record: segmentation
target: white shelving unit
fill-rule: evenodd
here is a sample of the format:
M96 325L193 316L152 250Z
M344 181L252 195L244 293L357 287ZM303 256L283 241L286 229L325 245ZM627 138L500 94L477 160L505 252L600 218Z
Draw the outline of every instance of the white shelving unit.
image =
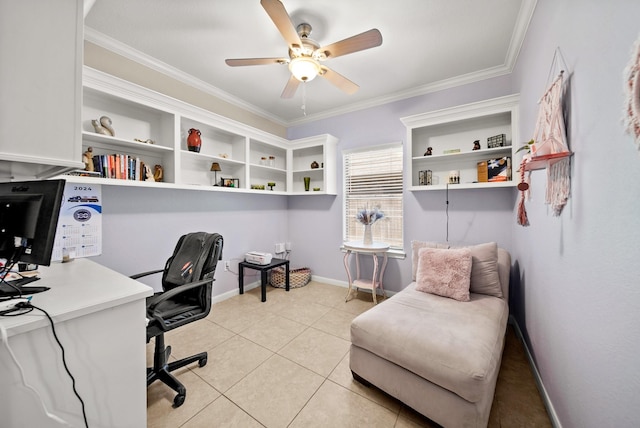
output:
M286 172L287 164L287 152L286 148L270 145L257 140L251 139L249 142L250 163L249 174L248 178L250 189L252 185L265 186L265 190L280 193L285 192L289 189ZM267 183L275 183L273 190L269 190Z
M518 182L513 172L517 169L516 151L520 144L511 140L518 135L519 94L484 101L407 117L401 119L407 129L407 165L410 177L409 191L424 191L446 189L450 171L459 171L460 181L455 184L448 184L448 189L478 189L515 186ZM511 179L507 181L478 182L477 163L487 160L509 157L511 162ZM507 146L487 148L487 138L500 134L505 134ZM432 185L420 185L419 173L430 169L432 176ZM473 151L473 142L480 140L481 149ZM432 148L432 155L425 155L428 146ZM461 150L456 153L446 153L457 149Z
M336 194L336 137L324 135L293 141L278 137L92 69L85 66L83 82L84 88L81 119L83 152L92 147L94 155L124 155L150 166L161 165L163 169L163 182L155 182L125 179L66 176L69 181L127 186L164 187L219 191L279 194ZM98 135L91 123L106 115L112 120L115 136ZM188 151L186 142L191 128L200 130L201 148L199 152ZM214 175L210 166L215 162L221 166L216 178L221 185L229 178L235 187L214 186ZM321 191L304 192L304 176L311 176L311 187ZM323 167L310 169L313 160ZM275 183L271 191L269 183ZM265 186L254 190L253 186Z
M291 148L289 153L290 159L289 163L291 166L289 173L289 179L292 194L314 194L337 195L337 190L335 164L337 145L337 138L327 134L319 136L296 140L291 142ZM309 191L305 191L304 177L310 177ZM317 168L312 167L313 162L317 163Z

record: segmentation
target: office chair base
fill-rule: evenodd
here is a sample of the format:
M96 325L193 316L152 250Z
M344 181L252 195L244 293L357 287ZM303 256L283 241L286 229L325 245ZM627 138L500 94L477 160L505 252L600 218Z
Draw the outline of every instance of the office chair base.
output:
M208 356L207 352L203 352L180 360L169 363L167 362L171 353L171 346L164 347L164 336L161 334L155 338L154 368L147 368L147 387L157 380L162 382L178 393L174 398L173 408L180 407L184 402L186 398L186 388L171 372L197 361L200 368L207 364Z

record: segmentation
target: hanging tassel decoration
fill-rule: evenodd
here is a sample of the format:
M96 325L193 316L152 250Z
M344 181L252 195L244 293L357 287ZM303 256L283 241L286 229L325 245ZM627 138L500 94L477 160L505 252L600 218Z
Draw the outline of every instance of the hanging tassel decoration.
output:
M554 216L559 216L567 202L569 197L570 187L570 158L565 158L555 163L547 168L547 188L545 198L545 203L550 205Z
M633 45L630 61L624 71L624 90L626 95L623 121L627 133L632 136L636 145L638 151L640 152L640 37Z
M526 211L525 204L526 194L529 188L529 184L525 181L525 165L526 161L523 159L520 166L520 176L521 180L517 187L520 192L520 198L518 206L517 219L517 223L522 226L529 226L529 222Z

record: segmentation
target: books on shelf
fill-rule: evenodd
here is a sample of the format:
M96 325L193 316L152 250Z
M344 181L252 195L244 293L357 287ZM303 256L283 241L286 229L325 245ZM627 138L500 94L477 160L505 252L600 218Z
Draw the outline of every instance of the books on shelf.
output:
M145 181L146 180L145 171L145 163L138 157L131 156L126 154L112 154L108 155L93 155L94 169L98 176L104 178Z

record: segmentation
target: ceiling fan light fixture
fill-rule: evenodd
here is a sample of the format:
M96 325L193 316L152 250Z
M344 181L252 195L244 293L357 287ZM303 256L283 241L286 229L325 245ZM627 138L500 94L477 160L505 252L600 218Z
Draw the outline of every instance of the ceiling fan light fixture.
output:
M313 80L321 71L319 64L313 59L309 57L298 57L292 59L289 65L289 68L294 77L298 80L302 82L307 82Z

